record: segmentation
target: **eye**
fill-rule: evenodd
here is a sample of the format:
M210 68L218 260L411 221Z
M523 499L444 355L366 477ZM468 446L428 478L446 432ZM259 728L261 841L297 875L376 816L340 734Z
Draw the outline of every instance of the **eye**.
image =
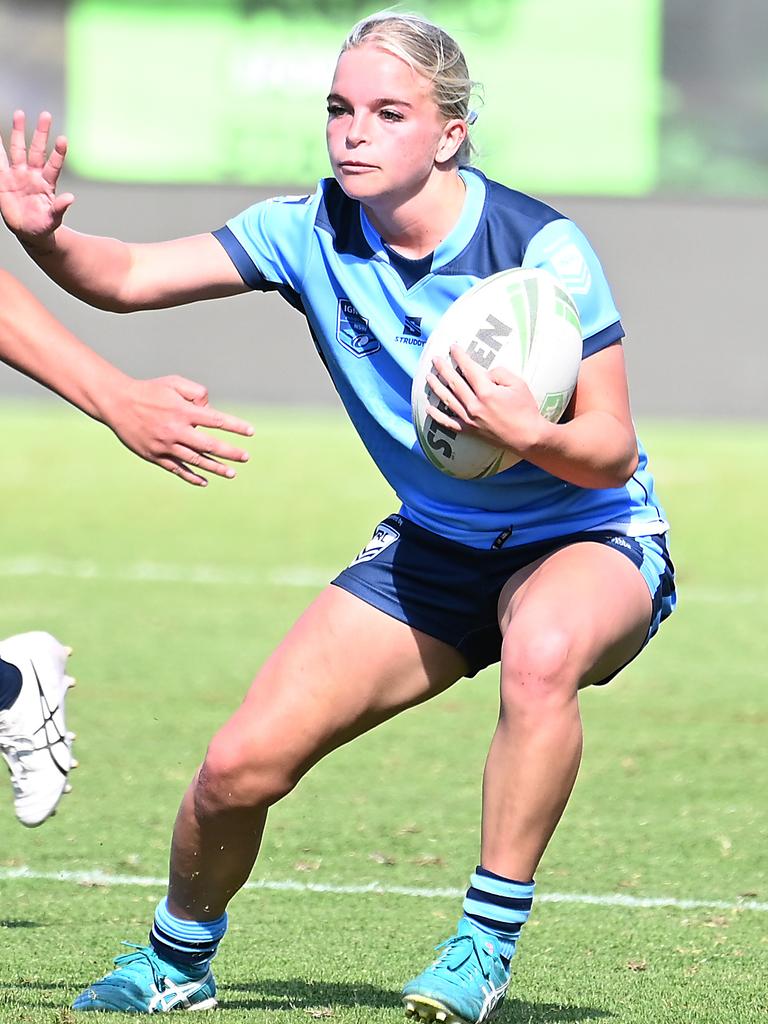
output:
M385 108L380 111L380 115L384 120L393 122L403 121L403 115L398 111L393 109Z
M347 111L343 105L331 102L327 104L327 110L329 117L333 118L343 116Z

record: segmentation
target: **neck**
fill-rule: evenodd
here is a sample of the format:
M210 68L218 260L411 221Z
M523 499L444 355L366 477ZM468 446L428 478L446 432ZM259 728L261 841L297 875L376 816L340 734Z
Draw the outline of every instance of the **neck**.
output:
M457 223L462 211L466 191L464 183L456 168L444 171L436 171L412 196L385 196L364 204L367 216L384 241L399 253L411 259L418 259L434 251L437 246L450 232Z

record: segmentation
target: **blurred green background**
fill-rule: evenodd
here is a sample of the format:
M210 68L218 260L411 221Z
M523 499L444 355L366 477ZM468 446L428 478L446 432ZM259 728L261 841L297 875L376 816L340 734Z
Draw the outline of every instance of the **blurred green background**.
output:
M353 3L284 3L280 9L232 2L170 6L147 3L118 4L104 0L80 0L71 6L68 31L69 132L79 140L74 168L83 175L122 180L232 181L262 184L312 181L326 173L324 134L325 102L341 40L365 8ZM464 47L471 73L483 81L474 103L480 115L474 135L487 174L503 179L511 173L521 189L630 194L652 189L657 176L660 99L660 0L513 0L488 0L483 5L427 0L421 10L452 33Z
M400 9L417 9L453 33L465 49L472 75L480 82L475 105L480 114L473 136L486 172L537 194L626 196L667 195L763 196L768 187L768 3L757 0L578 0L421 0ZM353 22L379 5L351 0L63 0L41 0L32 5L0 0L0 110L4 120L25 95L25 80L34 79L50 107L50 77L61 75L62 109L56 118L73 141L71 168L81 176L103 181L217 183L261 185L311 184L326 171L323 135L324 100L341 40Z

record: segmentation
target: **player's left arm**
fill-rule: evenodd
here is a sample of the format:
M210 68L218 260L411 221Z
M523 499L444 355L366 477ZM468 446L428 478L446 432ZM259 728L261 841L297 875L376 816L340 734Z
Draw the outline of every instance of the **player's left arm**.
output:
M574 395L563 419L558 423L552 423L542 416L532 417L529 436L514 439L520 448L510 445L526 460L554 475L576 485L589 488L620 487L629 480L636 469L638 460L637 438L631 414L623 347L618 341L582 360Z
M582 361L577 386L565 416L559 423L551 423L540 414L536 401L523 379L504 369L486 371L455 345L451 353L457 369L447 360L435 359L435 372L427 380L446 410L430 405L429 414L443 425L458 432L473 431L495 445L510 449L525 460L566 481L587 488L622 487L636 469L638 457L637 442L631 415L622 343L616 341Z
M533 414L538 412L528 389L520 382L514 385L518 394L517 403L509 403L513 422L527 412L527 428L512 431L514 443L509 445L523 458L558 477L583 487L596 488L623 486L635 470L638 457L636 436L631 417L623 349L620 340L624 334L617 309L601 264L588 239L572 221L564 218L550 221L528 241L522 263L523 267L540 267L554 275L571 295L577 306L584 338L584 353L575 392L565 416L554 425ZM509 437L508 425L504 432Z
M152 462L191 484L206 485L204 473L233 478L235 471L220 459L245 463L248 452L196 429L199 425L247 436L253 433L251 425L208 406L207 390L201 384L176 376L141 381L130 377L89 348L62 325L11 275L0 269L0 359L65 398L88 415L110 427L125 446L145 460Z

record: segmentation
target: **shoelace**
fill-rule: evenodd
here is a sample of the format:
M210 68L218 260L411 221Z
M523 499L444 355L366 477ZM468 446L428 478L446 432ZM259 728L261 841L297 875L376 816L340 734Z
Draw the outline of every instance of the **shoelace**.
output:
M448 969L454 972L462 979L469 979L478 965L486 979L490 979L492 960L492 956L474 933L467 933L453 936L435 948L444 951L438 961Z
M154 956L149 953L146 948L134 943L123 941L122 944L135 950L135 952L124 954L114 959L115 966L119 969L142 960L148 964L152 972L154 983L158 991L162 991L165 987L165 976L160 973L156 962Z

